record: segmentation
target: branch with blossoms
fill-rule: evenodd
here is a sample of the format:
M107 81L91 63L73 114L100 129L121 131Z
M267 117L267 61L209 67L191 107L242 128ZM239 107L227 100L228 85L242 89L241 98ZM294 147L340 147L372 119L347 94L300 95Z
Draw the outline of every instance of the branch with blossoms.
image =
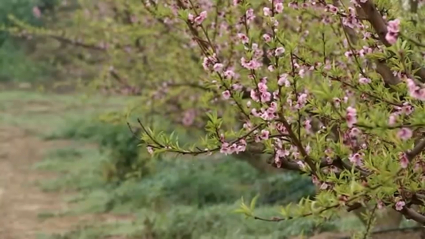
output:
M422 205L423 165L422 161L425 144L420 132L425 125L422 114L425 91L420 82L424 79L417 61L417 55L402 37L400 20L383 21L394 16L382 16L386 12L378 10L371 0L363 0L354 3L354 7L344 7L335 0L333 6L323 1L310 1L303 4L290 2L287 9L281 0L262 1L258 3L236 0L227 7L204 6L202 1L188 0L178 0L168 4L175 13L174 17L183 21L202 52L204 60L202 65L210 79L207 85L213 89L222 90L222 100L228 102L227 107L220 104L207 106L212 113L223 109L236 115L242 114L243 128L235 128L231 126L239 124L233 119L210 114L206 127L207 136L186 150L161 134L159 142L151 131L145 130L144 140L153 154L169 152L194 155L215 153L238 154L254 148L274 157L272 166L305 172L320 189L315 200L301 202L299 210L309 210L311 204L317 203L330 210L338 208L341 202L347 202L353 199L357 209L367 202L383 207L391 207L408 217L423 223L423 216L412 209L411 205ZM292 20L293 25L287 29L280 24ZM300 12L314 14L301 14L301 20L294 20ZM314 44L320 35L320 48ZM222 44L230 40L232 44ZM340 54L345 50L345 58ZM225 29L217 34L219 28Z
M138 95L137 87L146 89L146 83L150 81L147 76L158 70L151 69L166 64L168 60L163 63L152 56L152 48L169 50L165 47L152 45L152 38L155 44L166 44L172 46L178 41L180 46L187 49L183 55L189 54L194 63L198 61L197 52L186 41L188 37L183 34L176 35L172 30L174 22L170 21L158 22L157 17L149 14L148 8L135 7L133 3L100 1L99 4L82 4L76 12L75 17L76 24L64 29L56 30L33 27L13 17L10 19L15 23L14 27L4 29L15 35L19 35L23 37L34 37L54 39L64 44L94 51L85 51L81 53L89 58L104 56L102 61L92 64L83 60L80 64L92 68L96 68L101 64L106 64L114 66L116 72L108 71L109 66L104 67L105 71L100 73L99 81L103 81L100 88L109 92ZM171 77L179 77L188 73L187 69L193 62L189 64L177 74L170 73ZM104 17L114 21L104 25ZM149 33L149 28L158 29L155 34ZM155 35L161 36L162 41L157 41ZM127 78L125 85L120 79ZM164 58L169 59L168 54L163 54ZM81 26L81 21L88 23ZM163 73L158 79L163 79ZM161 69L160 73L167 72ZM110 78L117 81L111 82ZM96 86L101 85L97 82Z

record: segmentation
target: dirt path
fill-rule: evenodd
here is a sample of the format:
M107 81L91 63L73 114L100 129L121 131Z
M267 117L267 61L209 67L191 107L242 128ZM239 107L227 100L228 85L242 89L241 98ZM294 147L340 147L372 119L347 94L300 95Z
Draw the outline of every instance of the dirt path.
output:
M57 147L62 147L70 143L65 141L44 142L33 136L28 135L24 131L14 128L0 127L0 211L2 216L0 218L0 238L5 239L29 239L36 238L36 233L43 231L47 228L57 231L69 226L62 223L61 220L40 220L37 216L41 213L52 210L58 211L66 209L66 204L63 203L62 195L55 193L44 193L33 184L39 180L53 175L45 173L34 172L31 168L35 162L42 160L44 151Z
M36 137L28 134L22 130L15 128L0 126L0 239L35 239L39 233L60 233L71 229L77 225L90 221L104 221L106 215L91 215L59 217L44 219L39 218L40 213L53 212L61 212L67 210L68 206L64 201L65 193L49 193L43 192L34 184L39 180L53 178L55 175L51 173L36 171L30 168L37 162L41 161L45 153L50 149L59 148L72 144L70 141L43 141Z

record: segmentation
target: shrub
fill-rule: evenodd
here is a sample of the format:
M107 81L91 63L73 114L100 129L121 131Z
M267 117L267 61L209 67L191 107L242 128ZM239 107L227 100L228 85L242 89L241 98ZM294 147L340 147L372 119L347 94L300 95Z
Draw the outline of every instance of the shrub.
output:
M149 157L143 150L143 154L138 146L140 142L137 136L133 135L125 124L112 124L94 119L92 120L84 120L67 123L67 126L60 131L46 137L48 139L60 138L79 139L91 140L98 143L101 151L108 155L108 160L102 165L104 178L108 181L113 182L119 182L128 178L133 177L139 178L149 175L151 170L153 170L153 164Z
M201 209L185 206L176 206L172 208L165 215L157 215L142 211L141 214L150 216L142 216L141 220L145 225L144 229L139 235L152 238L171 239L184 238L188 239L203 238L214 239L212 238L235 239L239 238L250 239L258 238L279 239L285 239L302 234L309 235L314 231L318 232L330 230L335 230L338 222L331 220L321 224L309 219L289 221L278 224L265 224L259 221L253 221L241 220L240 216L233 213L234 205L217 205ZM274 208L268 207L263 207L259 209L261 214L266 215L272 215Z
M49 70L49 66L47 61L40 62L30 57L31 52L35 42L24 41L10 34L2 29L0 29L0 67L2 70L0 74L0 82L4 81L25 82L34 82L40 80L47 76ZM33 7L37 6L37 2L30 0L17 0L13 1L2 1L0 4L0 27L8 27L12 25L8 16L13 15L18 18L27 23L36 26L42 26L43 22L33 15ZM58 1L51 1L51 4L53 4Z

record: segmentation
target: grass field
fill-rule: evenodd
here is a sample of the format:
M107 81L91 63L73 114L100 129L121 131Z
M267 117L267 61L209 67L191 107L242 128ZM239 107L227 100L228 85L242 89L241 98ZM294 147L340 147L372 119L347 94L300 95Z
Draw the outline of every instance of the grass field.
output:
M181 239L207 239L211 238L230 239L277 239L325 231L345 231L358 228L360 224L355 217L346 217L317 224L311 219L293 220L277 224L251 220L232 212L237 208L241 196L252 197L258 193L274 196L276 191L283 192L288 201L300 195L290 191L290 186L301 180L292 175L267 176L261 175L245 163L228 158L204 160L172 158L152 163L147 162L141 148L134 149L134 142L129 140L130 132L123 126L114 126L100 123L95 119L101 113L122 108L130 99L121 97L87 97L76 95L57 95L45 93L10 91L0 93L0 125L1 129L0 148L0 211L4 212L0 220L0 239L95 239L100 238ZM122 143L118 149L126 152L137 152L141 165L146 169L143 174L123 180L116 180L117 171L111 169L111 165L119 165L115 154L108 149ZM265 217L276 215L279 210L279 203L263 203L259 205L257 213ZM264 185L268 185L271 189L264 190Z

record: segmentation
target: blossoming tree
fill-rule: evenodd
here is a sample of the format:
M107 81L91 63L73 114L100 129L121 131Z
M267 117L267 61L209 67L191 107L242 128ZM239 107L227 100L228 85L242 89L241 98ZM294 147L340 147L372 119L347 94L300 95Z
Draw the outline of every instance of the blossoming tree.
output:
M139 107L145 111L148 105L151 112L166 115L188 127L204 128L205 135L193 144L181 146L175 135L168 135L157 129L150 129L144 119L139 121L143 134L142 140L152 154L174 153L190 155L229 154L249 158L253 164L262 157L269 157L271 166L277 170L294 170L309 176L318 189L315 199L302 199L298 205L283 208L280 217L264 218L253 211L255 199L249 207L243 202L239 211L256 219L276 222L297 217L314 216L318 218L327 218L339 210L358 211L363 209L367 236L380 210L391 211L397 226L402 216L425 224L423 207L425 179L423 175L425 168L422 152L425 147L424 128L425 70L422 38L425 32L422 22L425 13L419 1L411 1L407 8L398 2L365 0L339 1L311 0L302 2L277 0L221 0L105 1L79 1L84 6L75 20L87 26L67 30L81 38L73 39L57 32L36 30L18 21L15 33L37 34L52 37L60 41L105 52L103 81L107 86L118 85L141 97ZM102 3L113 7L103 8L96 3Z
M419 23L424 12L417 1L411 3L408 10L391 2L364 0L347 2L315 0L302 2L277 0L259 1L213 1L178 0L165 3L150 1L152 9L171 9L168 18L179 19L198 46L203 57L202 67L210 76L203 82L213 93L205 95L209 119L206 125L207 134L197 144L182 148L175 139L148 129L141 123L144 133L143 139L152 155L167 152L198 155L215 153L230 154L239 154L247 151L271 156L273 167L299 171L309 176L319 189L316 198L301 200L297 207L282 208L282 217L262 218L243 202L240 211L253 218L268 221L278 221L313 215L319 217L326 218L339 209L352 210L371 207L364 218L369 232L378 208L392 208L399 214L423 224L425 220L423 213L424 184L422 151L425 147L423 135L425 90L422 85L425 81L425 70L422 38L425 28ZM225 109L233 112L234 118L228 118L223 110L223 101L227 104Z

